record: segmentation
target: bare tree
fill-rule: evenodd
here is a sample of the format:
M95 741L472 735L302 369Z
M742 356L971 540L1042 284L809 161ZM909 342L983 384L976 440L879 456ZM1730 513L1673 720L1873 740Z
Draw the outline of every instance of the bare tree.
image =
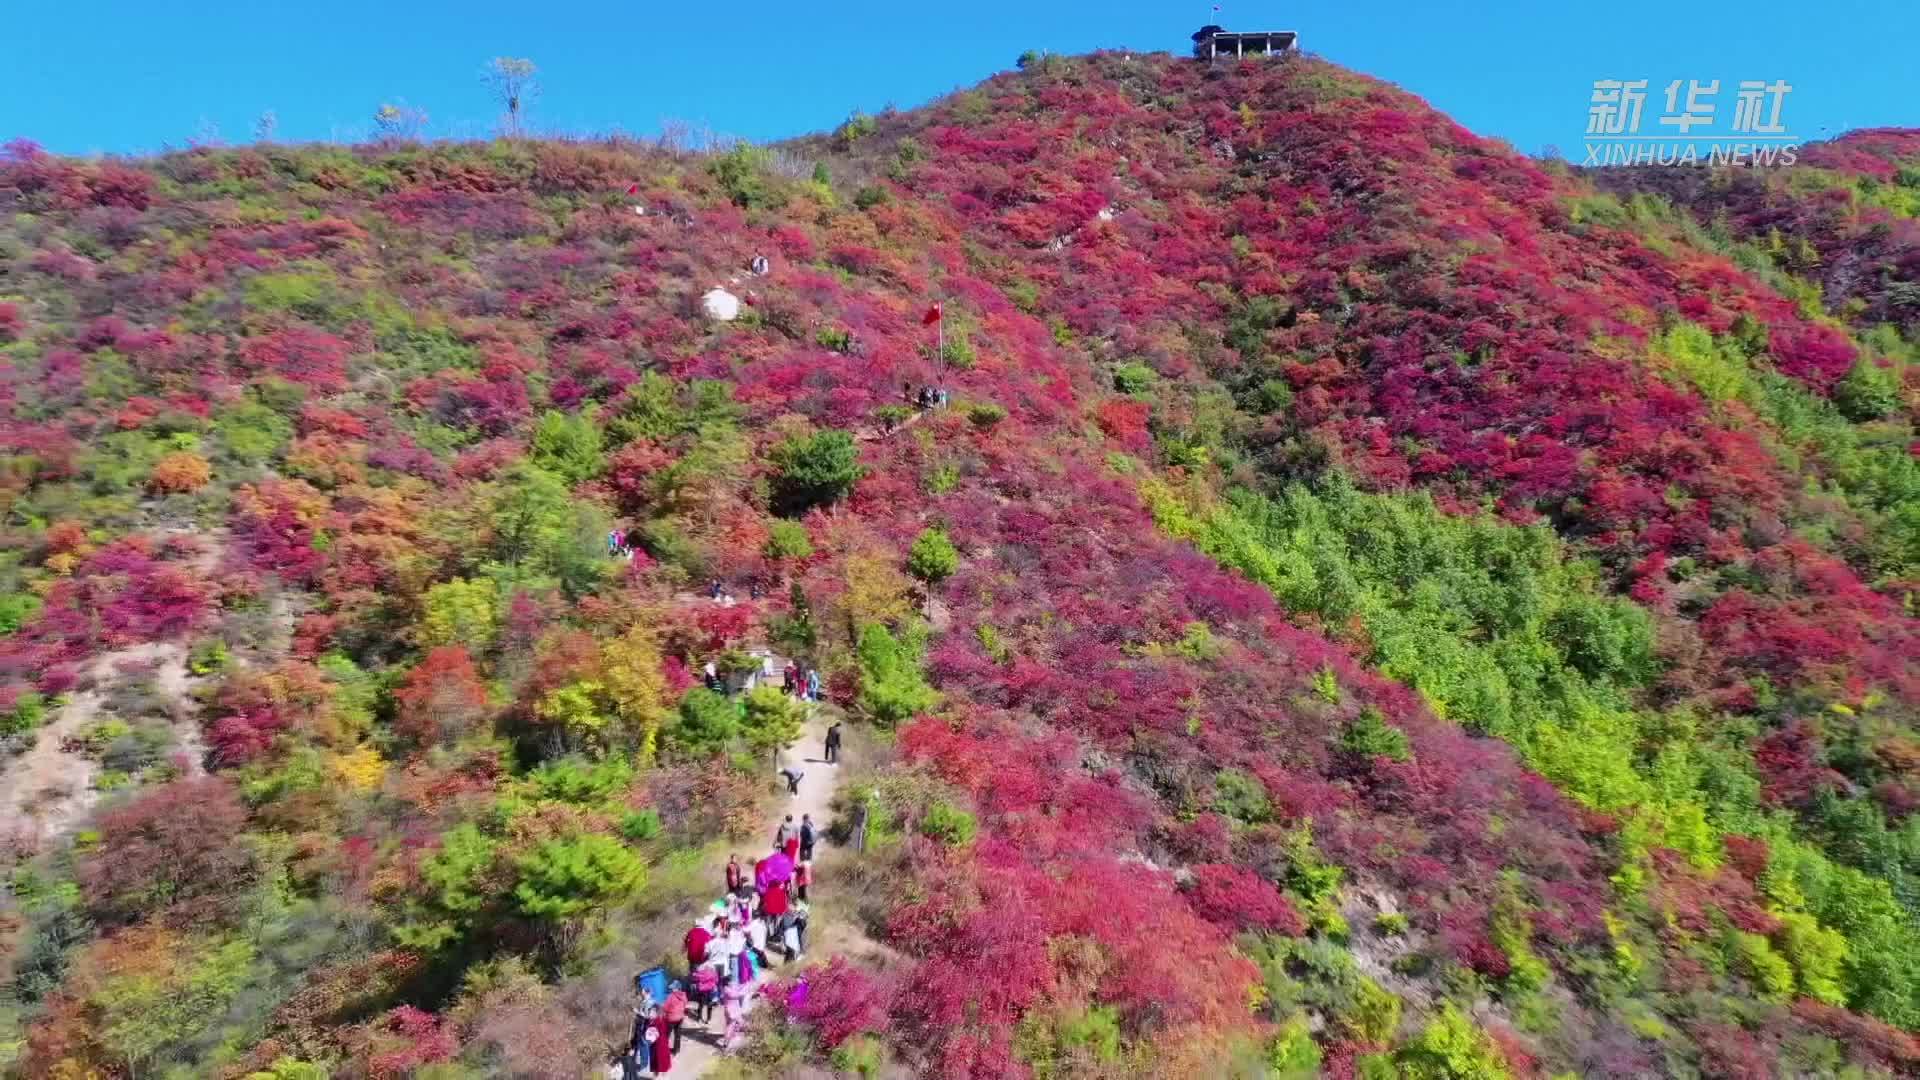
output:
M260 114L254 125L253 132L255 141L261 143L267 143L272 141L277 129L278 121L276 111L269 109Z
M503 106L502 131L509 138L521 135L524 112L533 99L537 98L539 89L535 78L537 69L531 60L519 58L497 57L490 61L482 76L482 83Z
M408 105L403 101L396 103L382 103L374 115L375 128L383 138L394 138L408 140L417 140L427 126L429 118L426 110Z

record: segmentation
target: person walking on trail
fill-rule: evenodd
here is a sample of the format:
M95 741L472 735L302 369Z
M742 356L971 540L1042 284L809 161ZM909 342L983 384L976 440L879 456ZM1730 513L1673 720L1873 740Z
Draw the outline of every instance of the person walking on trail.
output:
M661 1008L661 1014L666 1026L666 1031L671 1040L670 1053L679 1053L682 1046L682 1030L689 1004L689 996L681 982L675 981L670 986L669 993Z
M835 720L826 733L824 744L824 758L826 763L837 765L842 736L840 722Z
M804 860L796 866L793 881L795 898L803 902L808 900L808 890L813 876L812 861Z
M754 955L756 966L763 969L771 965L766 951L769 937L769 926L766 917L757 917L750 922L748 928L748 944Z
M797 831L792 814L787 814L776 830L774 841L774 848L779 849L784 848L788 837Z
M812 859L816 836L815 828L809 813L804 813L799 828L799 838L798 861L804 862Z
M691 1000L699 1006L699 1021L710 1028L716 1006L718 1002L720 966L710 961L702 964L692 971L690 979L693 990Z
M796 828L789 833L782 849L788 860L790 865L799 863L799 850L801 842L799 832Z
M729 895L738 895L748 882L745 868L739 863L739 854L731 855L725 871L726 890Z
M648 1034L652 1071L655 1076L665 1076L670 1072L672 1065L672 1050L668 1036L669 1026L663 1014L656 1014Z
M810 669L807 674L807 699L816 702L820 701L820 682L818 673L816 669Z
M725 1026L722 1038L722 1051L728 1051L737 1045L745 1032L745 1008L747 993L746 986L737 979L728 979L723 986L721 993L725 1020Z
M788 766L780 769L779 774L788 784L787 793L791 796L798 794L799 785L804 775L804 771Z
M783 692L791 696L797 693L799 685L798 667L790 661L784 669L782 687Z
M789 897L786 884L777 882L770 885L761 897L760 912L763 917L772 920L782 919L790 909Z
M685 952L690 970L696 968L705 962L713 936L712 932L705 923L701 922L694 925L688 932L684 940Z
M645 1077L653 1074L649 1035L653 1030L652 1018L644 1007L636 1006L633 1010L633 1021L627 1051L623 1056L623 1077Z

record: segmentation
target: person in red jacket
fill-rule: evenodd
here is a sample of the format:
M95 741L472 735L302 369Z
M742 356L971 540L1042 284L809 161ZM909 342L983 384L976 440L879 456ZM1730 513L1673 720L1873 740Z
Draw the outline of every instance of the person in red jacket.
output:
M680 982L676 981L671 986L661 1011L671 1043L670 1052L678 1053L682 1044L682 1030L689 1003L688 995Z
M698 923L689 930L684 940L689 969L698 968L707 958L707 951L713 936L708 927L703 923Z
M744 887L747 881L745 868L740 864L738 853L731 856L726 868L726 888L728 893L737 895Z
M788 912L788 896L786 883L772 883L761 897L760 912L771 922L776 922Z
M655 1016L653 1023L654 1038L651 1043L651 1067L655 1076L665 1076L672 1068L672 1052L669 1034L670 1026L663 1013Z

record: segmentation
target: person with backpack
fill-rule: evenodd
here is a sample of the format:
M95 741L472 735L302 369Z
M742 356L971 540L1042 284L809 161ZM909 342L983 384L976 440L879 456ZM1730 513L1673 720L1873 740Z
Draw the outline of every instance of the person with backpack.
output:
M803 861L795 867L793 882L795 899L803 902L808 900L808 892L813 874L811 861Z
M799 831L798 861L803 862L812 860L816 837L815 828L809 813L803 813Z
M682 1045L682 1030L689 1004L689 997L682 983L677 980L670 985L669 993L661 1008L661 1016L665 1024L666 1033L670 1039L670 1053L679 1053Z

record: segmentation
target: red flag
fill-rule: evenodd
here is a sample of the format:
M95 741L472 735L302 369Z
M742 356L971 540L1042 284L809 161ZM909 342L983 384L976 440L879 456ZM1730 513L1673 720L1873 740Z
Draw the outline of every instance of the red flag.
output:
M626 190L626 194L629 196L637 195L638 191L638 186L637 182L630 185Z
M937 302L929 308L923 317L923 325L930 326L940 322L943 316L941 304Z

